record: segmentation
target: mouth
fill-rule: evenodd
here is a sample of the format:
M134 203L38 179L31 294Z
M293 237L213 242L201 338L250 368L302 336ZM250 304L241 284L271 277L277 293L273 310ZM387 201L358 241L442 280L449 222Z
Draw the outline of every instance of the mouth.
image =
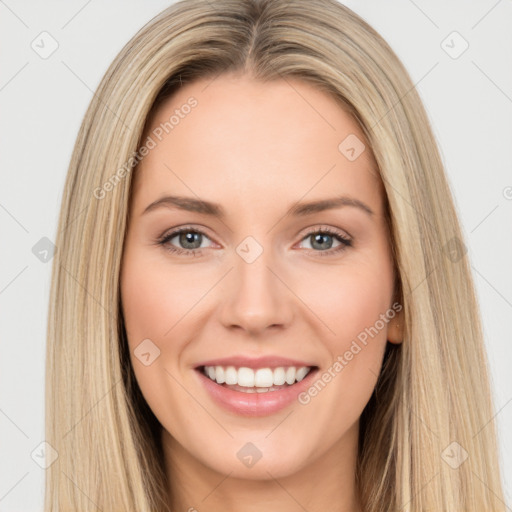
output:
M319 368L315 366L288 366L257 368L226 366L216 365L218 366L201 366L196 369L201 372L212 381L219 385L234 391L249 393L263 393L276 391L293 386L297 383L302 381L309 373Z
M284 366L252 368L247 366L217 365L202 365L194 368L202 385L213 402L229 412L244 416L263 416L270 415L279 411L290 405L297 400L298 395L309 387L319 370L319 366Z

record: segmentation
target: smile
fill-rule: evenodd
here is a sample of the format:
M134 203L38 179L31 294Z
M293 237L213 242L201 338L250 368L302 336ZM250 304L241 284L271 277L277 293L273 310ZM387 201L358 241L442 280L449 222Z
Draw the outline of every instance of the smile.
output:
M235 390L249 393L275 391L292 385L303 380L312 368L304 366L300 367L291 366L285 367L278 367L274 369L268 367L255 369L246 367L237 368L233 366L204 366L202 371L205 375L218 384L229 388Z
M246 366L203 365L195 368L195 372L200 379L200 383L210 399L224 410L240 416L247 416L251 417L271 415L289 406L297 400L298 395L309 387L319 369L317 366L287 366L251 368Z

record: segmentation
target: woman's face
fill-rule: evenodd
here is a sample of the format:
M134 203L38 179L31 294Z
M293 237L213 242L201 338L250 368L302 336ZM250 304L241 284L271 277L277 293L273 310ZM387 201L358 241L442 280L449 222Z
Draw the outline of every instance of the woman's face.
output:
M394 274L390 243L385 223L383 190L367 144L358 126L331 97L306 83L289 78L265 84L226 74L186 85L160 106L144 139L148 152L136 171L121 273L122 304L133 368L142 393L163 427L164 448L170 461L193 460L196 467L247 478L266 478L290 475L314 463L355 459L359 418L375 387L387 341L400 343L400 335L394 310Z

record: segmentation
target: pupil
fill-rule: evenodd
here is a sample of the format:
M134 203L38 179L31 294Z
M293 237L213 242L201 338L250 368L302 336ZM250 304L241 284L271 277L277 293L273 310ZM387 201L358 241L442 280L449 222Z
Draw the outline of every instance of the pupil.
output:
M194 238L197 243L197 239L200 235L199 233L187 232L186 233L182 233L180 242L181 241L183 245L187 248L198 248L196 247L188 247L187 244L194 244Z
M317 243L317 240L320 243L319 248L324 248L326 247L322 247L321 242L327 240L325 239L331 238L331 235L325 234L318 234L313 236L314 241L313 246Z

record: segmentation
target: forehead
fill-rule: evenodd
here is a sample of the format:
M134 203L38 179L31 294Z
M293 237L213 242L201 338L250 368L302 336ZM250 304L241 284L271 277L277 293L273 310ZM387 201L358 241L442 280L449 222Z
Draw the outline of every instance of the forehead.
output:
M217 202L246 198L265 197L285 200L286 197L298 199L307 194L309 200L321 195L350 192L364 195L376 205L380 203L381 183L373 157L359 125L332 96L301 80L288 78L266 82L257 81L248 77L225 74L214 78L202 79L185 85L164 101L152 117L144 138L151 137L155 144L139 165L135 173L135 195L154 200L159 192L178 192L212 198L210 191L214 190ZM354 151L346 153L347 149L362 152L353 160Z

